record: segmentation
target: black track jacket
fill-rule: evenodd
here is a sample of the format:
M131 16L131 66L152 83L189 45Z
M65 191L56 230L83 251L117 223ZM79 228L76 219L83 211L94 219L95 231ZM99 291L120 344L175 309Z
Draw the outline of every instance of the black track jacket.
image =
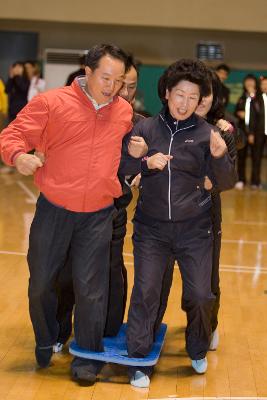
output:
M148 157L160 152L174 157L162 171L158 170L148 170L146 160L142 161L140 192L138 203L138 211L157 220L168 221L180 221L195 217L207 211L211 206L211 194L204 189L204 178L206 174L211 179L214 187L221 191L232 188L236 181L235 165L228 153L218 159L212 157L210 151L210 137L211 129L217 129L195 114L183 121L176 121L169 113L168 108L164 108L161 113L154 117L148 118L140 122L133 128L132 135L138 135L143 136L148 146Z

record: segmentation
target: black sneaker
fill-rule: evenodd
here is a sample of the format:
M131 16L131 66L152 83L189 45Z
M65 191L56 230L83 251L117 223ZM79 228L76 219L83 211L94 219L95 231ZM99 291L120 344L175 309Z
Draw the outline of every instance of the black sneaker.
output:
M51 359L53 352L53 348L52 346L46 347L42 347L36 346L35 349L35 355L37 363L40 368L47 368L50 364Z
M97 375L101 370L105 363L100 361L84 359L77 357L75 357L72 362L71 367L71 369L72 379L76 382L81 386L91 386L96 382L97 376Z
M81 369L73 371L72 372L72 377L73 381L77 382L80 386L93 386L96 381L97 377L94 373L89 371L85 369Z

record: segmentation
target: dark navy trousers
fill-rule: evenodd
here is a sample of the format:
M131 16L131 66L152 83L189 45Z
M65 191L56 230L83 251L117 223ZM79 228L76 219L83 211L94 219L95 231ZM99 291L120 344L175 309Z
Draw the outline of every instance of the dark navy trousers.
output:
M159 317L162 306L162 294L168 292L164 286L166 282L166 272L170 277L170 267L176 259L180 269L182 280L182 308L186 313L187 317L186 338L186 349L191 359L199 359L204 358L209 348L211 333L211 316L215 297L211 290L212 259L213 249L213 233L210 212L190 220L178 222L169 222L142 220L141 216L136 216L134 222L134 232L133 236L134 252L135 276L128 318L127 343L129 355L133 357L143 357L149 353L153 344L155 332L159 324Z
M114 207L109 207L98 212L87 213L73 212L53 205L41 194L37 202L36 212L31 226L28 259L30 273L29 286L29 306L31 319L35 335L36 344L41 347L51 346L57 342L59 331L59 326L57 318L58 301L56 287L57 279L65 263L69 251L71 251L72 273L75 301L74 323L75 337L79 346L95 351L102 351L102 341L106 320L109 280L109 255Z

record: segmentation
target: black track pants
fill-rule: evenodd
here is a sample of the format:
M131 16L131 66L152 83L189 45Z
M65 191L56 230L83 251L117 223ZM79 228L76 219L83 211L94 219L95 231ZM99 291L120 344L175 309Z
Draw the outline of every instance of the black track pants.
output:
M128 318L127 342L129 355L133 357L143 357L149 353L153 344L157 318L159 314L164 277L166 271L175 258L179 265L182 278L182 308L187 313L186 348L191 359L200 359L205 357L209 347L211 331L211 315L214 302L214 296L211 291L212 255L212 246L213 240L211 219L208 213L197 218L183 222L155 222L151 225L146 225L139 221L134 221L134 231L133 240L134 246L135 278Z
M38 200L35 215L31 226L28 261L30 271L29 290L29 308L37 345L42 346L50 346L57 342L59 330L58 323L56 318L58 305L56 289L56 283L58 275L65 262L69 249L71 249L73 282L75 298L75 312L74 317L75 337L79 346L92 350L101 351L106 318L109 277L109 253L112 230L112 222L114 211L113 206L98 212L90 213L82 213L72 212L55 206L49 202L41 195Z

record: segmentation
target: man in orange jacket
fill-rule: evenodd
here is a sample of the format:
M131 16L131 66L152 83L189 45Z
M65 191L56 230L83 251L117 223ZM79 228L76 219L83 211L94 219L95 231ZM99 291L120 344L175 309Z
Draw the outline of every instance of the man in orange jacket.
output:
M49 366L53 348L58 336L58 324L56 319L57 305L57 297L55 291L56 278L65 261L69 247L72 252L72 271L76 305L74 318L75 336L78 345L89 350L102 351L102 340L106 319L106 310L108 291L109 265L109 249L112 232L112 221L114 212L113 199L121 195L121 187L117 175L121 155L122 139L132 127L132 107L123 99L116 96L122 85L127 66L127 56L120 48L110 45L97 45L89 50L86 60L86 76L75 80L72 85L43 93L33 98L17 117L3 132L0 139L0 147L2 158L7 164L15 166L19 172L25 175L34 174L35 182L41 193L37 203L35 215L31 226L28 259L30 273L29 288L29 305L36 343L35 354L38 365L43 368ZM72 364L72 377L80 383L93 384L103 364L74 357ZM128 149L131 156L140 157L146 152L146 144L138 138L132 137L129 142ZM45 164L36 156L26 152L35 149L45 154Z
M133 197L130 186L124 175L118 175L122 186L123 195L116 199L114 203L116 210L113 220L113 227L112 238L110 246L110 266L109 293L106 323L104 333L105 336L116 336L123 322L126 307L128 283L127 282L127 270L124 264L123 252L124 240L126 234L127 218L127 213L126 208L130 203ZM72 281L71 248L64 267L62 268L57 280L58 302L57 319L59 323L59 334L57 342L53 349L54 353L62 350L64 345L68 340L71 335L72 329L72 317L75 300ZM138 66L132 55L128 55L128 59L129 69L125 75L122 87L118 93L122 97L133 107L137 88L138 74ZM134 125L145 117L133 111L133 117L132 121ZM140 161L133 160L135 165L136 173L140 171L141 165ZM44 160L44 155L40 153L36 153L41 160ZM123 162L130 163L128 158L121 163L123 167Z

